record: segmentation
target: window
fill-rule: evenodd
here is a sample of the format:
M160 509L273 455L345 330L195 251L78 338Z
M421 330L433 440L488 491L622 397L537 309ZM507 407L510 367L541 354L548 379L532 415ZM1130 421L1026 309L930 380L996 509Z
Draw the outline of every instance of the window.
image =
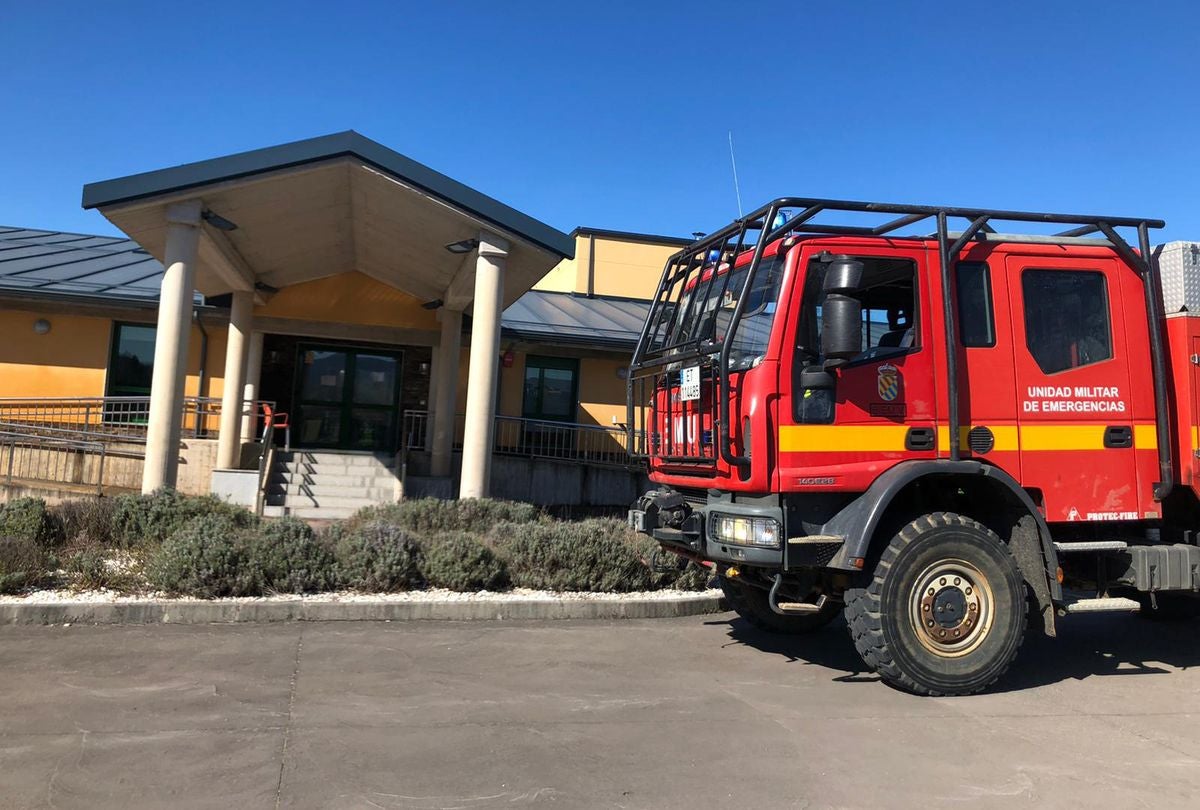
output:
M526 361L524 383L523 417L531 419L571 422L575 420L577 405L578 375L578 361L574 359L529 356Z
M960 342L965 347L992 347L996 344L993 305L988 264L980 262L962 262L956 265L956 286Z
M106 385L107 396L150 396L154 357L156 327L148 325L117 323L114 328Z
M916 265L911 260L856 256L864 265L859 288L855 295L862 303L862 352L848 361L848 365L884 360L906 354L919 346L917 324ZM823 257L816 257L809 264L804 284L802 309L796 343L794 379L799 380L801 371L807 367L821 368L825 358L820 354L822 319L823 285L828 264ZM794 399L794 417L798 423L828 423L833 421L835 398L833 390L825 388L800 388Z
M1058 270L1031 270L1022 273L1027 348L1042 371L1051 374L1104 361L1113 358L1110 316L1105 276L1096 271Z

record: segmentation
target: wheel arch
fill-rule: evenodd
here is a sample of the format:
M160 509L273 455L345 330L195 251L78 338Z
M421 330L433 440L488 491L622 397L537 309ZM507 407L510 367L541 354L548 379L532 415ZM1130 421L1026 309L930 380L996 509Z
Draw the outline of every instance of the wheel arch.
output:
M1058 560L1048 525L1032 498L1006 471L978 461L935 460L903 462L884 472L864 493L839 512L825 525L821 533L846 537L840 555L830 564L842 568L858 568L851 560L869 560L900 526L921 514L937 511L952 511L974 519L996 532L1008 545L1034 595L1046 635L1054 635L1054 602L1061 599L1061 587L1057 579Z

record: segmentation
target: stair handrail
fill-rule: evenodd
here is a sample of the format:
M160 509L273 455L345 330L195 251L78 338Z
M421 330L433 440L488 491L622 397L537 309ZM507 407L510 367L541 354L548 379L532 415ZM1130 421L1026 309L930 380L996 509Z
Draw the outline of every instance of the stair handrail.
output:
M268 403L260 403L263 416L264 426L261 438L262 446L258 461L258 483L256 497L255 512L260 518L265 512L266 490L269 480L269 472L273 464L274 446L273 448L276 415L273 408Z

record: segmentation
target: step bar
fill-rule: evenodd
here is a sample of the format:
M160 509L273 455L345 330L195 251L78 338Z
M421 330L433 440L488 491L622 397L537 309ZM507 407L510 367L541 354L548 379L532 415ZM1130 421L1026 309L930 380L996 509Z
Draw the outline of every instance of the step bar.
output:
M1127 550L1129 546L1125 541L1081 541L1079 542L1054 542L1054 549L1060 554L1069 553L1120 551Z
M1139 612L1142 608L1141 603L1134 599L1121 597L1094 597L1078 599L1064 604L1059 608L1059 615L1087 613L1116 612Z

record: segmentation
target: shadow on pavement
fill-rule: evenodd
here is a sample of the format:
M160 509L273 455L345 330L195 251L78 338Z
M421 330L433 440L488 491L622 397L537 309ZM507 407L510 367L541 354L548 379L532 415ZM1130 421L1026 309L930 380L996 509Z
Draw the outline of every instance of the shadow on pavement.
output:
M1004 677L988 691L1000 692L1026 689L1093 676L1168 676L1176 669L1186 670L1200 665L1200 620L1173 622L1152 622L1134 615L1110 616L1071 616L1058 621L1057 638L1048 638L1036 629L1029 629L1018 657ZM730 644L740 644L799 663L815 664L842 673L831 680L851 683L880 680L861 661L851 643L844 622L840 619L812 635L788 636L762 632L740 618L711 621L712 625L727 625Z

